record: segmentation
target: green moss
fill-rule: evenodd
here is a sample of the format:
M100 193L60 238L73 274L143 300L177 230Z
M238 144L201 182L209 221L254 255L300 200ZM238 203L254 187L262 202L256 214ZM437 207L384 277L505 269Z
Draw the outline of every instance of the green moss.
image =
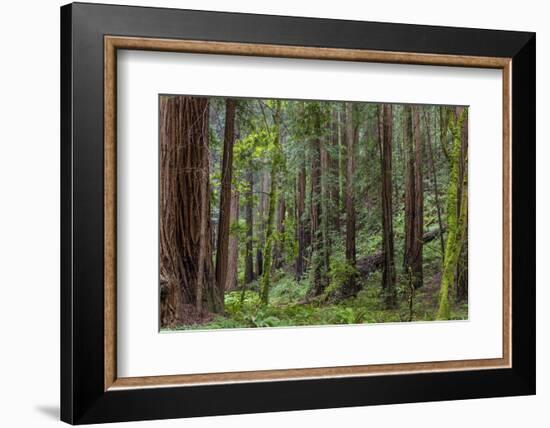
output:
M449 290L454 284L456 268L463 242L467 220L467 185L466 174L464 178L461 206L461 211L460 218L457 218L458 190L459 186L459 168L461 145L461 130L464 117L464 112L455 123L451 120L449 125L453 138L453 144L450 156L451 165L450 180L448 188L447 201L447 217L448 233L444 257L439 302L439 307L437 317L438 320L447 320L451 317L449 301Z

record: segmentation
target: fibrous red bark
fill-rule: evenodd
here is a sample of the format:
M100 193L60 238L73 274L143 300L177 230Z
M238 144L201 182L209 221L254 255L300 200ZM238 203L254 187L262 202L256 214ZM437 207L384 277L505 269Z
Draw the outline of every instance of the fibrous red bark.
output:
M215 281L212 260L212 248L209 238L211 230L209 200L208 99L199 97L174 96L161 98L160 105L160 266L161 306L161 326L166 327L186 319L185 308L195 306L200 317L204 302L208 303L209 309L213 308Z

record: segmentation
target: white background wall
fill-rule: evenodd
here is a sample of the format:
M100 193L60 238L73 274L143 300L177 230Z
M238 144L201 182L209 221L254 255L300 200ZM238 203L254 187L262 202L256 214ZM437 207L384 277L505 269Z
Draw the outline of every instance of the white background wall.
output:
M8 427L40 427L58 424L59 382L59 6L64 3L57 0L3 2L0 7L1 57L0 77L0 259L0 425ZM538 395L533 397L508 398L356 408L149 422L140 426L231 427L330 426L351 427L358 426L424 428L439 426L447 428L489 425L501 428L522 426L537 427L549 426L550 418L546 406L550 405L549 330L550 318L542 303L550 299L548 270L550 231L548 223L550 204L547 186L550 182L548 128L544 126L550 113L545 97L549 95L549 71L550 31L545 2L532 0L514 1L495 1L463 0L459 2L394 0L382 2L361 2L356 0L312 1L281 0L266 2L239 0L149 0L123 2L127 4L363 20L537 31L537 147L537 173L538 287L537 322Z

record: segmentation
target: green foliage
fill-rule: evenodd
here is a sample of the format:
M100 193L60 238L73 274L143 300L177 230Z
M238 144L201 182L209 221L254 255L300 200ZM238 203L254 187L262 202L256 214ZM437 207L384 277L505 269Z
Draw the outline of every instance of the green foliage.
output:
M236 169L238 170L244 167L249 167L260 168L263 164L267 163L272 159L275 147L274 143L275 135L275 130L272 128L267 129L263 127L255 130L243 138L237 140L234 145L234 160Z
M273 287L271 291L271 299L274 304L284 304L299 301L305 299L307 292L311 286L309 280L305 279L298 282L288 275L281 278Z
M331 258L330 263L330 268L329 272L330 284L325 290L325 294L329 296L336 292L340 290L343 285L352 277L357 277L359 273L356 268L348 263L343 253L339 253L338 255Z
M406 150L403 133L403 106L396 105L393 110L392 177L393 224L395 252L397 307L388 310L384 304L380 271L375 271L366 278L345 261L345 213L343 208L346 160L344 103L337 102L254 100L238 100L233 166L233 188L239 193L240 209L239 218L230 224L230 234L238 238L238 290L225 293L225 315L211 318L205 324L179 327L184 329L257 328L318 325L360 324L409 321L410 313L414 322L441 319L465 319L469 316L467 303L458 303L449 297L453 273L451 253L443 255L438 238L423 246L423 261L425 286L415 291L412 301L412 312L409 306L410 288L406 273L402 271L405 221L404 202ZM358 260L377 253L382 249L380 186L381 167L377 128L377 104L361 104L354 107L353 126L357 127L356 162L353 184L356 212L356 251ZM459 242L461 219L456 218L457 177L456 162L459 126L448 113L450 108L426 106L434 144L434 160L440 200L445 201L440 208L447 230L445 242ZM311 202L320 202L320 232L330 245L327 286L321 295L314 298L310 296L312 266L319 262L319 252L312 251L312 246L304 249L306 273L300 281L295 280L294 267L298 253L297 230L297 176L305 170L304 210L301 220L306 231L310 230ZM210 161L211 216L214 220L218 214L224 122L224 99L213 99L210 106ZM253 207L253 255L259 250L264 254L264 275L245 285L244 278L247 231L245 207L250 200ZM433 185L433 177L426 163L424 178L424 231L439 227ZM329 155L328 165L320 177L321 185L330 189L336 188L336 195L312 192L311 173L312 157L320 147ZM356 277L361 290L356 297L342 300L338 292L352 275ZM285 196L286 216L283 233L276 230L278 198ZM271 256L275 248L282 248L282 263L273 269ZM275 177L275 186L262 188L264 177ZM281 126L277 126L276 116L279 109ZM257 261L254 257L254 273L258 274ZM427 138L427 130L422 127L422 138Z
M323 304L318 300L307 302L306 295L310 285L307 280L297 282L286 274L274 283L270 293L270 305L261 305L259 294L251 289L246 291L241 302L241 291L233 291L225 293L225 316L218 316L208 323L203 325L183 326L176 329L260 328L318 325L364 324L409 321L409 309L406 299L399 299L398 308L388 310L380 298L380 273L376 272L365 284L362 290L357 296L334 304ZM435 320L437 316L437 296L433 293L434 289L421 288L416 291L413 309L414 317L411 321L428 321ZM457 304L452 303L450 307L450 319L467 319L468 315L467 303ZM406 295L407 291L406 278L402 277L396 286Z

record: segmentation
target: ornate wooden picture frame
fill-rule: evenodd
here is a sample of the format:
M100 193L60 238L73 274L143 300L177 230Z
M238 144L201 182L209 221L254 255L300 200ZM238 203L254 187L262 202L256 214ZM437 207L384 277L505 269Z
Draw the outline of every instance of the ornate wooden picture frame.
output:
M61 219L61 420L74 424L350 406L531 394L535 393L535 35L531 33L255 15L86 4L75 3L61 8L61 190L62 194ZM502 358L325 367L138 377L117 376L117 237L117 147L117 50L132 50L268 57L502 69L503 219L503 223Z

